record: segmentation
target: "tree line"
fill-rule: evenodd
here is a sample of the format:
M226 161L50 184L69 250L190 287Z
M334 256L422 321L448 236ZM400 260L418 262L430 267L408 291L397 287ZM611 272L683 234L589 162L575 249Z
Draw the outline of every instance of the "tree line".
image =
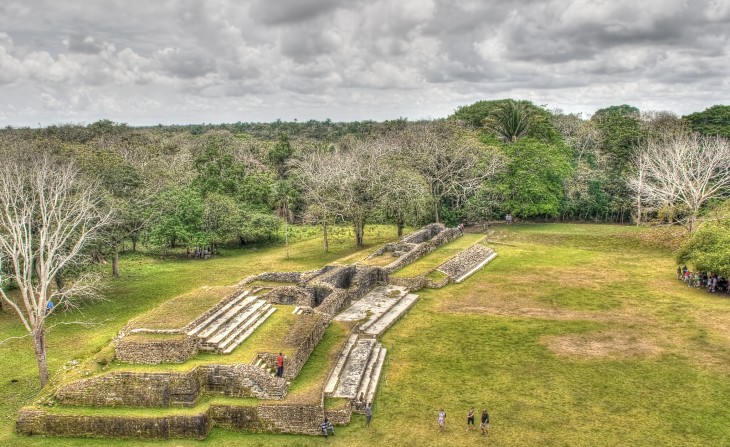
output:
M720 252L727 223L727 199L730 192L730 106L716 106L682 118L670 112L643 112L627 104L598 110L589 118L547 109L527 101L506 100L480 101L457 109L449 118L439 120L338 123L328 121L217 124L213 125L134 127L105 120L86 125L67 124L38 128L3 129L0 133L0 290L4 303L17 313L34 339L43 384L48 379L45 371L44 320L54 310L48 302L72 308L81 298L93 296L93 276L84 272L82 259L110 260L114 277L119 275L118 253L126 246L134 252L140 244L163 253L174 247L206 247L216 252L222 245L259 243L287 235L291 223L318 225L321 229L323 250L328 250L331 225L352 224L356 245L366 244L368 223L393 223L401 234L404 227L436 221L451 225L497 219L507 214L530 220L684 223L694 235L680 254L683 259L701 259L707 269L730 274L730 262ZM20 298L11 297L6 291L12 283L21 290ZM710 224L698 227L698 222L710 219Z

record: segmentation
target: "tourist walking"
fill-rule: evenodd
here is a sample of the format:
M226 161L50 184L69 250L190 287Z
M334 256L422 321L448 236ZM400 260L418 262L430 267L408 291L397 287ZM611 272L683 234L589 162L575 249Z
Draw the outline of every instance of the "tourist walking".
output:
M471 407L468 413L467 421L467 425L466 432L470 431L470 428L475 428L475 418L474 414L475 412L474 407Z
M484 435L488 435L489 423L489 415L486 408L482 410L481 421L480 427L482 432L481 434Z
M366 427L369 427L372 417L372 411L371 404L372 403L368 402L365 409L366 421Z
M438 430L439 433L445 430L445 426L446 412L442 409L441 409L438 414L437 422L439 427Z
M280 352L278 356L277 357L277 377L283 377L284 363L284 358L282 353Z

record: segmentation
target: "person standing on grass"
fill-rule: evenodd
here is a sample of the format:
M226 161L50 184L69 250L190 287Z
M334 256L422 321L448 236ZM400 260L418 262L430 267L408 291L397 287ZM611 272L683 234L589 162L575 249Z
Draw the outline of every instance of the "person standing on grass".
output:
M466 432L470 431L470 428L473 427L475 428L475 418L474 414L475 412L474 407L471 407L468 413L467 422L467 427Z
M438 414L438 418L437 419L439 428L438 431L439 433L445 430L445 426L446 412L442 409L441 409Z
M488 435L489 423L489 415L486 408L484 408L482 412L481 418L481 422L480 426L482 433L480 434L484 435Z
M677 271L677 280L681 280L682 276L682 270L680 266L678 266Z
M369 401L366 405L365 411L366 419L366 427L369 427L372 417L372 411L371 404Z
M284 358L282 353L280 352L278 356L277 357L277 377L283 377L284 362Z

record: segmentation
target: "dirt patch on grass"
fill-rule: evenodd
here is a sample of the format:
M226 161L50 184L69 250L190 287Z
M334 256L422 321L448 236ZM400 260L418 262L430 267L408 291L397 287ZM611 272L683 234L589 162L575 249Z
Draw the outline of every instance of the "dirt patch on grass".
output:
M698 321L702 323L703 326L709 329L712 334L721 337L730 344L730 314L724 314L715 312L701 311L694 312Z
M597 359L614 359L648 357L656 357L664 351L651 340L638 332L614 330L605 332L593 333L585 333L543 337L541 341L554 353L561 356L579 357Z

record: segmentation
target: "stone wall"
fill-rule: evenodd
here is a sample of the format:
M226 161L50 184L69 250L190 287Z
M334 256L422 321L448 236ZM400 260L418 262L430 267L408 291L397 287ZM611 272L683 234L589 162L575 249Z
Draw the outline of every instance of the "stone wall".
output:
M347 425L350 423L353 410L352 404L349 401L348 403L339 408L331 409L325 411L325 415L333 425Z
M390 277L388 282L390 284L404 287L412 291L416 291L426 286L426 279L424 275L419 275L419 276L407 278L395 277Z
M446 274L450 277L455 280L476 267L494 253L494 250L483 245L479 244L475 244L452 258L438 267L438 270Z
M116 357L120 361L129 363L138 364L183 363L196 355L198 351L198 344L196 338L188 336L175 336L167 338L145 340L134 337L125 336L118 340L115 347Z
M388 279L388 275L384 268L369 266L358 266L345 267L331 272L325 277L315 279L316 284L328 286L334 289L315 310L318 312L333 317L354 300L358 299L376 286L387 283Z
M315 435L321 435L321 423L324 417L323 407L319 405L276 405L241 406L213 405L204 413L192 415L162 416L112 416L98 415L90 416L53 414L43 410L33 409L22 409L19 413L16 425L17 432L27 435L42 435L84 437L99 437L155 439L189 438L202 440L206 438L212 426L255 433L277 433ZM351 413L345 408L326 413L334 425L348 424Z
M407 253L405 253L393 262L387 265L384 269L387 273L392 273L400 269L422 257L439 247L459 237L463 234L462 231L457 228L449 228L439 232L431 240L421 243Z
M216 426L243 431L261 433L282 433L316 435L321 434L321 423L323 419L323 408L319 405L264 405L248 407L213 405L210 410L211 418Z
M322 268L314 270L299 272L264 272L260 274L247 277L242 283L247 284L257 280L275 282L303 283L315 277L323 274L332 269L333 269L333 266L326 266Z
M444 225L436 223L432 223L415 232L408 235L402 239L402 242L415 244L419 244L427 241L431 239L447 228Z
M286 395L288 388L285 379L270 376L261 369L249 364L237 365L208 365L197 367L188 372L143 373L131 372L112 372L87 379L83 379L61 387L56 393L56 398L61 404L91 406L127 406L150 407L193 406L203 393L220 394L231 397L255 397L261 399L281 399Z
M311 354L318 344L330 322L330 318L326 315L318 313L314 313L301 317L300 321L305 321L304 318L310 318L312 319L306 330L302 331L295 327L287 337L296 340L297 346L291 355L285 356L284 371L283 377L288 380L293 380L299 373ZM260 353L256 359L262 359L270 370L276 370L276 359L279 353L272 352L268 353Z
M86 437L102 437L155 439L189 438L202 440L207 437L211 427L211 421L208 414L177 416L145 417L126 417L95 415L89 416L51 414L42 410L22 409L19 414L16 425L16 429L19 433L27 435L44 435Z
M340 289L329 294L320 305L316 307L315 311L331 318L350 303L350 296L347 291L348 290Z
M313 307L315 306L315 298L313 294L305 288L296 286L283 286L271 288L271 291L260 297L266 299L269 303L276 304L295 305Z

